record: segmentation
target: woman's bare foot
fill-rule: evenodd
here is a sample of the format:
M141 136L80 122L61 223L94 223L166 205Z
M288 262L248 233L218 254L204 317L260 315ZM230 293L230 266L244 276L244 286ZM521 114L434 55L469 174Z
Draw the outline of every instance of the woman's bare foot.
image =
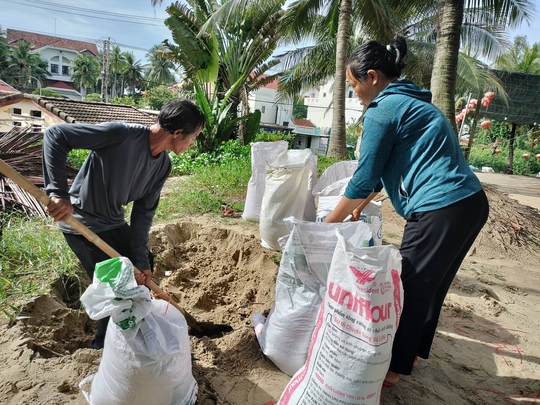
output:
M398 382L400 377L398 373L390 371L388 371L384 380L385 385L389 387Z
M414 368L418 365L419 361L419 357L416 357L413 363L413 368Z

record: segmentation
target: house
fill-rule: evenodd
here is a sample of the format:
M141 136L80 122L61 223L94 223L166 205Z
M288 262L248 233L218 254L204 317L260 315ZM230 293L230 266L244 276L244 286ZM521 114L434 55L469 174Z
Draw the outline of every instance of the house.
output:
M13 127L18 126L22 127L31 126L33 131L40 132L45 128L51 125L62 122L62 120L35 102L30 95L21 93L0 79L0 134L9 132Z
M72 67L75 57L82 54L96 56L98 55L98 49L95 43L74 40L13 29L7 29L7 42L9 46L13 47L17 46L18 41L22 40L32 45L32 51L39 54L48 64L48 71L52 74L41 85L42 88L49 88L59 93L64 97L76 100L81 100L82 96L79 90L75 88L71 76L73 72Z
M309 90L304 99L304 104L308 106L307 119L318 127L320 127L325 134L329 135L332 124L333 114L332 102L333 94L333 81L329 81L328 83L321 85L318 90ZM354 94L353 88L349 86L346 90L345 109L345 122L349 124L358 121L362 114L363 108L360 104L360 102Z
M278 93L277 90L279 79L276 78L275 80L256 90L249 94L249 105L250 111L254 111L257 109L261 111L261 126L269 125L269 129L273 126L283 127L287 128L291 124L293 115L292 110L292 104L279 102L277 100ZM267 77L267 75L263 75L263 77Z
M321 155L325 155L327 150L329 137L328 134L323 133L320 127L318 127L308 119L293 119L294 129L296 136L293 147L296 149L304 149L309 148L316 154Z

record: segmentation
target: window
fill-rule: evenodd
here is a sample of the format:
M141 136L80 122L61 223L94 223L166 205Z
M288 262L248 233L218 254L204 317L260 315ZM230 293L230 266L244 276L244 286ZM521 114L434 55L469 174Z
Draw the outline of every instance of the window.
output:
M349 90L348 97L349 98L353 98L353 90Z
M22 110L19 108L13 108L12 111L13 114L21 115L22 114Z
M30 113L31 116L34 117L41 117L42 115L41 116L41 111L37 110L31 110Z
M32 132L42 132L42 128L41 125L32 125Z
M289 122L287 121L283 121L283 126L288 126L289 124Z
M58 64L52 64L51 62L50 69L51 73L56 74L59 72L58 68Z
M323 98L327 97L326 96L326 92L323 93Z
M21 127L22 123L20 122L14 122L14 126Z
M262 106L261 109L261 113L265 113L265 106Z
M62 75L70 75L69 70L69 66L62 66Z

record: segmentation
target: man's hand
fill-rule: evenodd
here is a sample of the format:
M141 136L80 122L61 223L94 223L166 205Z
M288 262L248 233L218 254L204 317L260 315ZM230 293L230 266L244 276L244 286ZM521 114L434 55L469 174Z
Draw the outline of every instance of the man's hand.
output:
M74 211L74 209L69 199L64 199L56 197L51 197L49 205L45 209L53 218L56 221L66 221L70 218Z
M140 272L135 274L135 279L138 285L145 285L150 288L152 272L149 270L141 270Z

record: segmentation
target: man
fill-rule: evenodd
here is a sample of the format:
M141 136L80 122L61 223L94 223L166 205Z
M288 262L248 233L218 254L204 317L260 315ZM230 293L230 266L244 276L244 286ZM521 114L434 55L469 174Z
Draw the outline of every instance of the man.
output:
M96 125L84 124L63 124L52 126L45 131L43 142L43 172L46 191L52 201L46 209L55 221L60 221L59 226L69 246L77 256L89 277L93 278L95 264L109 258L106 254L64 222L72 215L122 255L129 258L142 273L136 276L137 283L149 285L151 278L151 255L148 248L148 235L159 200L161 190L171 170L171 162L167 153L169 149L178 155L191 147L204 126L205 117L199 108L190 101L177 99L166 104L161 110L156 123L149 127L118 122L110 122ZM90 149L90 153L69 190L66 173L66 158L71 149ZM102 349L109 317L99 321L97 334L89 347ZM124 206L132 201L133 205L129 226L124 219Z

